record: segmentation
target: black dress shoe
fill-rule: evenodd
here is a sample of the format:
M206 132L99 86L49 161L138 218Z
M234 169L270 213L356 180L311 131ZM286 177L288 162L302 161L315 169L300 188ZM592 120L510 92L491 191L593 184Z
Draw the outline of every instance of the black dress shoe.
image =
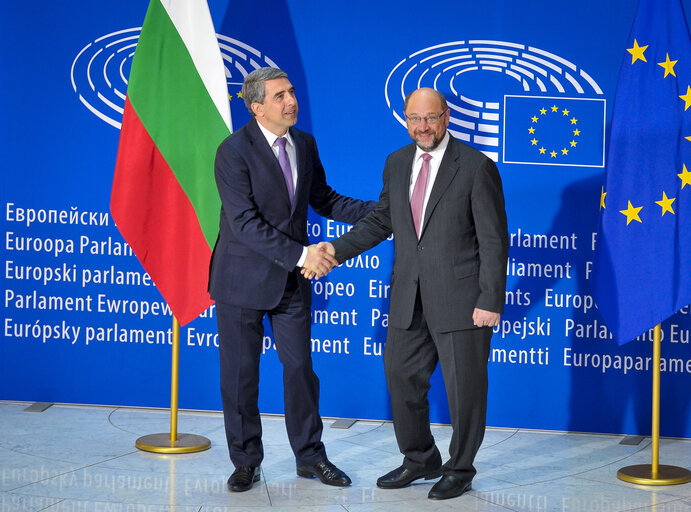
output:
M448 474L443 476L431 489L428 494L428 499L441 500L448 499L460 496L471 489L471 483L453 475Z
M237 492L242 492L251 489L252 485L260 479L260 467L246 466L238 466L229 478L227 482L227 486L230 491Z
M441 470L439 469L431 471L415 471L408 469L403 466L401 466L382 476L377 481L377 486L386 489L396 489L405 487L417 479L423 478L426 480L437 478L441 475Z
M351 484L351 479L342 471L326 459L314 465L308 466L297 466L297 475L306 478L316 477L323 483L329 485L344 487Z

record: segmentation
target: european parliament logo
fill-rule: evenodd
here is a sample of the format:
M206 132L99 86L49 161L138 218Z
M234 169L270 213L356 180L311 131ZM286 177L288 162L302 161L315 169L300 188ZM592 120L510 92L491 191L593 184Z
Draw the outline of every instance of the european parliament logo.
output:
M71 67L71 81L73 89L84 106L97 117L120 130L124 107L129 74L135 49L142 27L136 27L107 34L86 45L76 56ZM240 93L244 77L255 69L266 66L277 67L274 61L260 51L240 41L220 34L216 34L224 64L232 117L237 109L241 109L242 113L241 117L246 115L244 104Z
M404 126L403 102L407 93L419 87L431 87L445 94L451 112L449 130L453 136L475 147L497 162L517 164L604 167L604 152L606 105L603 92L597 83L588 73L571 62L550 52L518 43L488 40L470 40L438 44L413 53L398 63L389 74L385 86L385 97L395 119Z

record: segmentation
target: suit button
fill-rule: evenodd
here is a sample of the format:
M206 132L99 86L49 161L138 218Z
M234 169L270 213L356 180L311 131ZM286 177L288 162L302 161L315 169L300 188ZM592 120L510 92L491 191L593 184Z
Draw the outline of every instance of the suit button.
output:
M417 248L417 249L419 252L423 251L424 247L420 245Z

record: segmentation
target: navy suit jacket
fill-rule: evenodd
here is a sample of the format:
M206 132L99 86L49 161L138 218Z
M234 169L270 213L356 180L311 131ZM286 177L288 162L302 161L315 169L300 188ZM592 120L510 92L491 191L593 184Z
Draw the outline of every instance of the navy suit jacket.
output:
M415 231L409 201L409 188L416 145L411 144L391 154L387 159L383 176L384 183L377 208L349 231L333 242L338 261L342 262L372 247L394 233L395 257L391 281L389 325L404 330L411 325L418 287L426 322L434 331L445 332L474 328L472 315L475 308L502 313L505 299L506 267L508 252L508 233L501 179L495 163L478 151L451 137L441 162L427 205L420 240Z
M222 142L217 151L215 163L215 177L221 200L220 230L211 261L209 284L210 295L215 300L242 307L260 310L270 310L278 304L285 290L289 272L294 270L305 246L309 244L307 229L308 204L320 215L339 221L353 224L374 208L377 202L365 202L340 195L328 186L313 136L294 128L289 129L296 148L297 166L297 181L294 200L291 204L280 164L254 118ZM311 289L308 280L299 275L298 280L304 302L311 306Z

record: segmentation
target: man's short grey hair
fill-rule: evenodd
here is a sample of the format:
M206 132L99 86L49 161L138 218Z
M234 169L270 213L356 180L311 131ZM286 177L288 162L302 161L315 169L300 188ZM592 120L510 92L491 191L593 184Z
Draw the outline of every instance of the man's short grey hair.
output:
M252 116L255 115L251 107L252 103L263 103L265 98L265 81L281 78L288 78L288 74L279 68L267 67L254 70L245 77L242 89L242 95L246 106Z

